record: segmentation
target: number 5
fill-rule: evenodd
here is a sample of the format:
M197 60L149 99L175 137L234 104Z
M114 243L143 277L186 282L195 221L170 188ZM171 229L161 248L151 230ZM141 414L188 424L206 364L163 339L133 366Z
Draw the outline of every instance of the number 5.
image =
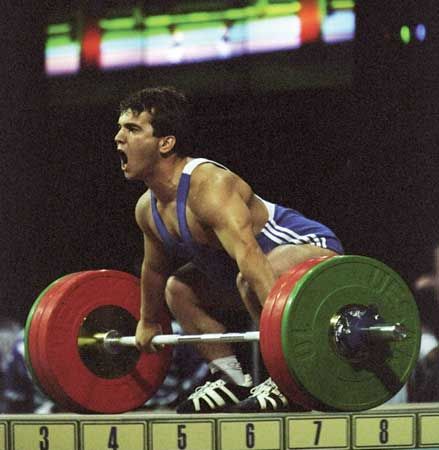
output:
M185 432L184 431L187 425L181 424L177 426L177 435L178 439L177 440L178 448L179 450L183 450L186 449L187 445L187 436Z

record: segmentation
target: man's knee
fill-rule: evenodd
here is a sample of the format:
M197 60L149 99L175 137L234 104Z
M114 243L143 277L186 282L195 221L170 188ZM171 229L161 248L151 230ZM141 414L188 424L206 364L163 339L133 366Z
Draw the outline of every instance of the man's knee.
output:
M166 302L171 312L174 313L181 306L185 303L185 299L188 299L193 293L192 289L178 278L176 276L172 276L168 278L165 289L165 296Z

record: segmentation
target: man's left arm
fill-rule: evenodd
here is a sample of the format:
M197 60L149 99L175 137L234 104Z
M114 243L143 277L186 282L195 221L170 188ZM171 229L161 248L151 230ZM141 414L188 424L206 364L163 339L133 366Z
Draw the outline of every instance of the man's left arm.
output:
M196 214L201 220L205 224L213 230L226 251L236 261L242 275L256 294L262 306L263 305L275 281L275 275L269 262L256 240L253 230L253 225L250 211L235 184L240 182L228 177L224 177L206 185L198 199L195 209Z

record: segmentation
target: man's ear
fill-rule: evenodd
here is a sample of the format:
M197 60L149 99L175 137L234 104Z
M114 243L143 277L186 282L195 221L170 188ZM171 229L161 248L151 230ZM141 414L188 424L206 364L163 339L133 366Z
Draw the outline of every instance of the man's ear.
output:
M176 143L176 139L175 136L170 135L159 139L159 148L161 156L165 158L171 155L172 154Z

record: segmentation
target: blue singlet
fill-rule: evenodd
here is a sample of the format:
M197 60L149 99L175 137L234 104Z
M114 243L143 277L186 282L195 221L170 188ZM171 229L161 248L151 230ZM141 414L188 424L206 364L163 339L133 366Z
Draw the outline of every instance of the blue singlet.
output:
M234 288L236 284L236 277L239 270L235 261L223 250L200 244L194 241L188 226L186 218L186 205L190 184L190 180L193 170L201 164L208 163L214 164L228 171L227 168L216 162L201 158L196 158L187 163L183 170L177 191L177 214L180 233L182 240L178 240L169 233L157 209L157 200L151 191L152 214L157 229L169 255L184 260L193 262L198 269L204 273L213 283L230 288ZM276 205L262 199L267 208L269 216L264 227L256 237L262 251L266 254L279 245L290 244L296 245L309 244L332 250L340 254L344 253L343 248L339 240L331 230L318 222L310 220L295 210Z

